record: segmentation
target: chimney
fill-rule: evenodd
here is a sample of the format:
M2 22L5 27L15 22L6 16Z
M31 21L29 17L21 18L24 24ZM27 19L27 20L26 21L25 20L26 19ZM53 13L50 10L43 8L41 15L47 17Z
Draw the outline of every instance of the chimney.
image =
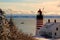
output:
M50 19L48 19L48 23L50 23Z
M54 23L56 23L56 19L55 18Z

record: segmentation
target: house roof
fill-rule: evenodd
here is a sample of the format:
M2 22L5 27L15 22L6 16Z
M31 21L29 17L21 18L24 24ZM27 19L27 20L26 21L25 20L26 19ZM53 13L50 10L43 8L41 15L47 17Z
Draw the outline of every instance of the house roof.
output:
M60 22L55 22L57 23L52 22L48 23L48 22L44 25L43 26L40 30L41 31L49 31L49 32L53 30L53 28L58 27L60 26Z
M46 23L43 27L47 28L56 27L60 25L60 22L55 22L57 23L51 22L50 23Z

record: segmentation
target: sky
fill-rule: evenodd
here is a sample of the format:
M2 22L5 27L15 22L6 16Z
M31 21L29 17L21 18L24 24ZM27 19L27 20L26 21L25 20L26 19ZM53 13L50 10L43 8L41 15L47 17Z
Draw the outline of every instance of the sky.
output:
M53 1L57 1L55 0L0 0L0 2L25 2L23 3L28 2L33 3L42 2Z
M55 14L56 16L56 14L59 15L60 15L60 0L0 0L0 8L5 9L10 9L14 11L14 12L17 11L22 12L20 11L28 12L29 13L34 12L34 13L38 11L38 9L42 9L42 10L45 15L49 15L50 13L50 15ZM44 9L43 10L43 8L44 8ZM59 14L57 14L57 13L58 13Z

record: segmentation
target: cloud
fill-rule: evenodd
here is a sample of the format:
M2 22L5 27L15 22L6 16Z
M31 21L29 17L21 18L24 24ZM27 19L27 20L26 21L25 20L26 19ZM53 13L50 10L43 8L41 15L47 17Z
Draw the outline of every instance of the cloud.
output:
M28 2L33 3L43 2L52 1L57 1L55 0L0 0L0 2L25 2L30 3Z
M53 2L49 2L37 3L18 3L20 2L16 3L15 2L11 3L10 2L8 3L4 2L0 2L0 8L5 9L11 9L15 11L22 11L27 12L28 11L29 12L34 11L32 12L37 12L39 8L42 9L44 8L43 12L45 16L45 13L47 15L59 13L58 14L60 13L60 7L56 7L60 4L60 1L51 1Z

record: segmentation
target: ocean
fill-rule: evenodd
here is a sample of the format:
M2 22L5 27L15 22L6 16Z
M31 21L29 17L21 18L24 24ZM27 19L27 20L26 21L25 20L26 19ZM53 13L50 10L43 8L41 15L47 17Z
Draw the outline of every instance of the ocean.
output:
M11 15L6 15L6 17L9 21L10 16L12 16L13 20L14 23L19 30L21 30L25 33L26 33L30 34L35 35L36 31L36 15L27 14L23 15L25 14L18 14L20 15L17 14L13 15L15 14ZM57 22L60 22L60 16L43 16L43 26L47 21L48 23L48 19L50 19L51 22L54 22L55 18Z

